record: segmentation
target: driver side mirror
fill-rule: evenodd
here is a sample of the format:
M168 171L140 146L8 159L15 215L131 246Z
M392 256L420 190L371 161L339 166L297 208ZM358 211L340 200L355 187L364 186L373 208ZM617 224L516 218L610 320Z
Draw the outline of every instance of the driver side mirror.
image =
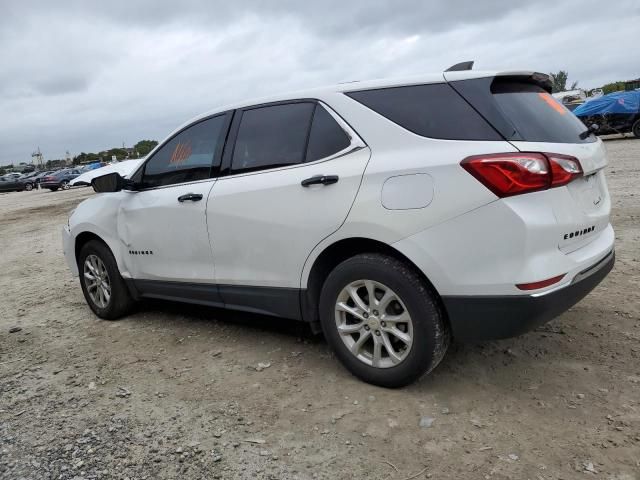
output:
M99 193L112 192L116 192L122 190L123 188L131 186L131 182L122 177L119 173L115 172L104 175L92 179L91 184L95 192Z

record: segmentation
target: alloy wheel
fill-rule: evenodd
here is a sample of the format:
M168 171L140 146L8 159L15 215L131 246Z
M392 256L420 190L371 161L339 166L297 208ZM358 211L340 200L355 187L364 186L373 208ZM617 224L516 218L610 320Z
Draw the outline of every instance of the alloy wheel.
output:
M85 285L89 296L96 306L100 308L106 308L109 303L111 296L111 284L107 270L105 265L97 255L91 254L85 258L83 272Z
M397 294L384 284L370 280L357 280L344 287L338 296L335 307L335 322L340 337L350 352L363 363L378 368L389 368L400 364L409 354L413 341L413 325L411 317L405 305Z

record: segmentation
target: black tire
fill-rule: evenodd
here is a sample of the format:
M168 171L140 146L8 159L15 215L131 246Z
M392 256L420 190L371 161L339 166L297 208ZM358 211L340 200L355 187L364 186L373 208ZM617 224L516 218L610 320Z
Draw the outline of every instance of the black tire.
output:
M369 253L355 256L340 263L328 276L323 286L319 303L320 320L325 337L337 356L350 372L366 382L384 387L393 388L405 386L413 382L423 375L432 371L444 357L450 341L450 335L444 312L439 304L437 295L412 267L395 258L379 254ZM335 308L340 292L352 282L366 279L383 284L395 292L405 305L413 325L413 340L411 348L404 359L396 365L386 368L377 368L365 363L352 354L341 338L336 325Z
M115 320L128 314L132 309L135 303L118 269L117 264L110 249L103 242L96 240L91 240L82 247L78 259L78 267L81 286L86 302L95 314L102 319L111 320ZM106 268L111 289L111 295L109 300L105 307L99 306L91 297L87 289L87 280L84 275L84 267L85 261L89 255L95 255L100 259Z
M30 191L33 190L33 184L29 183L25 184L25 189L26 191Z
M640 138L640 119L639 119L633 124L632 129L632 131L634 135L636 138Z
M61 188L64 190L68 190L70 188L69 181L65 180L64 179L61 183Z

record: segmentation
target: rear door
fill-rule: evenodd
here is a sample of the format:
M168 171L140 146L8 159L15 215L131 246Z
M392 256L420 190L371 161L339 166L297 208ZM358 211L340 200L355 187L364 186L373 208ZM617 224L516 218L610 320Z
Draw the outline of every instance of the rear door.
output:
M254 286L299 289L303 265L310 252L320 241L338 229L344 221L356 196L369 155L369 149L349 126L327 106L312 100L248 107L236 113L225 155L226 173L215 184L209 199L207 211L208 226L215 256L216 278L225 303L238 305L244 301L241 287Z
M558 223L558 247L567 254L589 243L609 225L610 200L604 175L604 168L607 164L603 142L592 134L584 133L588 129L575 115L550 95L534 74L530 76L502 76L455 81L449 83L468 101L513 145L520 151L551 153L571 156L579 159L584 175L562 188L550 190L551 194L547 197Z

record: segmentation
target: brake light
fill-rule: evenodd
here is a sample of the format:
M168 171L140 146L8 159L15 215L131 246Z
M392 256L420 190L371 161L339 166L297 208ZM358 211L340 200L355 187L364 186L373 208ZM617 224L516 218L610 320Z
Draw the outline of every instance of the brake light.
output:
M565 273L548 279L536 282L521 284L517 284L516 287L521 290L533 290L543 288L554 284L559 282L563 277L564 279Z
M568 156L555 154L547 154L550 162L552 179L551 186L553 187L565 185L569 183L576 178L582 176L583 172L580 163L576 158Z
M506 153L482 155L468 157L461 162L461 166L499 197L505 197L543 190L568 184L576 178L582 175L582 169L577 158L564 155L532 152L530 153Z

